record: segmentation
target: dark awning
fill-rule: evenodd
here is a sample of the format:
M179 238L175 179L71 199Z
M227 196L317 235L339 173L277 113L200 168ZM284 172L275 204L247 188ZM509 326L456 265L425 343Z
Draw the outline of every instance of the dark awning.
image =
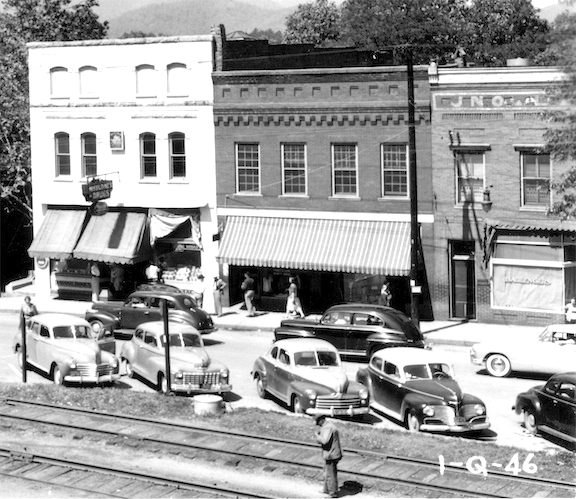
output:
M513 221L499 220L485 219L484 222L486 226L496 229L506 230L527 231L539 231L562 232L576 232L576 222L564 221L557 219L553 219L538 221Z
M73 252L75 258L109 263L130 264L149 259L151 251L146 229L147 225L147 213L124 211L119 212L109 212L103 215L91 217L81 237Z
M42 224L33 241L28 250L29 256L33 258L42 258L65 259L71 256L74 248L80 236L87 211L83 210L48 209Z
M227 221L218 257L219 262L242 266L254 266L322 271L333 271L400 276L408 276L410 271L410 223L404 222L275 218L257 217L244 217L230 216Z

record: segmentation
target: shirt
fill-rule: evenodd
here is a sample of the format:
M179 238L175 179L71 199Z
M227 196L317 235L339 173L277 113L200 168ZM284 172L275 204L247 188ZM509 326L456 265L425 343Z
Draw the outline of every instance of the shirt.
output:
M340 442L338 429L330 421L326 420L322 426L319 433L316 435L317 441L321 444L324 460L338 460L342 458L342 452Z

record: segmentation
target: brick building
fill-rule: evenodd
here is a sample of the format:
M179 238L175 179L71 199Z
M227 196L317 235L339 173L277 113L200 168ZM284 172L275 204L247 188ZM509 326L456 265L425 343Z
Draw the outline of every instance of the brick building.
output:
M566 165L554 163L544 149L544 133L549 125L543 118L543 112L550 107L545 90L562 75L556 68L536 67L476 68L431 68L433 196L435 217L432 297L436 319L476 319L481 322L524 324L546 324L556 321L563 322L563 306L576 292L576 222L559 222L545 213L554 198L546 182L559 176L568 169Z

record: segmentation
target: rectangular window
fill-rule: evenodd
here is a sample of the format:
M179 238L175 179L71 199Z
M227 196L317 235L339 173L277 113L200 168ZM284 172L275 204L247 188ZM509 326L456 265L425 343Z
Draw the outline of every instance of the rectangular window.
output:
M96 135L91 133L82 134L82 174L84 177L97 175L97 166Z
M524 152L520 153L522 176L522 206L549 206L550 202L550 196L549 183L551 174L550 159L550 154L539 154Z
M155 134L149 133L145 133L140 136L141 160L141 172L142 178L147 178L156 177L157 173L156 162L156 139Z
M55 135L56 168L56 177L65 176L69 176L71 173L70 148L70 144L69 135L66 133L59 133Z
M296 194L306 194L306 148L305 144L282 144L283 188L283 194L287 195Z
M251 192L260 193L260 175L259 152L259 144L236 144L236 151L237 179L237 192Z
M408 146L404 144L402 145L387 145L382 145L382 195L385 197L408 197Z
M457 152L455 157L456 164L457 186L457 203L477 203L482 202L483 198L484 184L484 153L469 153Z
M333 196L357 196L357 146L354 144L333 144L332 149L333 188Z
M170 178L186 178L186 167L185 144L185 135L182 133L173 133L169 135L170 149Z

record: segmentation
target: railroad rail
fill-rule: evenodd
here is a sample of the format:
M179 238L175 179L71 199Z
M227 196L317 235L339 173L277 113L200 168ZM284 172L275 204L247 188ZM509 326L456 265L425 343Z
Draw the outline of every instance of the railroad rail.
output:
M218 453L225 459L237 458L239 462L245 459L255 460L263 467L285 467L321 473L322 464L317 445L301 442L179 423L160 421L134 416L106 413L83 409L5 398L0 417L17 421L52 425L72 431L84 431L94 433L123 442L130 439L132 448L149 444L179 449L181 453L202 452ZM432 493L446 497L574 497L576 492L576 482L568 483L527 475L518 475L491 469L483 473L473 473L465 467L419 459L408 458L359 449L345 448L345 458L339 466L340 473L347 479L366 484L371 488L402 496L420 497Z

